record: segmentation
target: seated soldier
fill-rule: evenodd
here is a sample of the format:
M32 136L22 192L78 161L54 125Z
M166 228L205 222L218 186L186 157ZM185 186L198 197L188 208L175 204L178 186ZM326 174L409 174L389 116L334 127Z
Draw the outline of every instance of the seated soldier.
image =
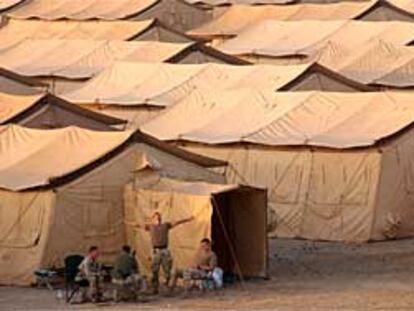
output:
M184 282L184 286L186 291L188 291L191 285L191 280L205 280L210 277L214 282L213 274L216 270L220 273L221 269L217 267L217 257L214 251L212 251L211 245L211 241L205 237L200 243L200 247L195 256L194 261L192 266L187 268L181 269L177 268L172 279L171 288L172 291L175 288L178 278L182 278ZM217 287L221 287L221 283L218 279Z
M92 301L96 302L99 297L100 275L101 265L98 263L99 253L98 247L94 246L91 246L87 255L78 267L79 271L79 278L87 281L89 286L88 292L82 291L82 301L86 301L87 295Z
M134 254L131 253L131 248L127 245L123 245L121 253L116 259L112 275L113 277L112 282L118 285L125 286L132 290L135 295L140 291L146 290L146 284L144 279L140 276L138 264L135 258ZM116 288L114 295L115 300L119 300L119 294Z

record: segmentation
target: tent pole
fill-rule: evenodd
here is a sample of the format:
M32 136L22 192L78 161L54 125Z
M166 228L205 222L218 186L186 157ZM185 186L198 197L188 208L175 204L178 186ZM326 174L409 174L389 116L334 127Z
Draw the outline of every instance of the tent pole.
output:
M238 262L236 254L232 244L228 233L225 227L224 221L220 212L216 201L214 196L213 194L212 199L214 208L217 212L221 227L222 227L226 241L227 241L230 250L231 256L232 256L235 263L236 273L238 274L240 281L241 286L243 290L247 291L244 284L244 279L239 262Z

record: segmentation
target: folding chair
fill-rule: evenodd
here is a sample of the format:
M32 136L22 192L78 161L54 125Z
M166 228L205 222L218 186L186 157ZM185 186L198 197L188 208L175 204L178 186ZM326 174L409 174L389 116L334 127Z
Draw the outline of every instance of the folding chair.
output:
M56 269L40 268L38 269L37 269L33 272L36 277L36 283L38 287L45 286L50 290L53 292L54 288L52 284L57 282L59 278L63 275L63 269Z
M78 268L82 261L83 261L84 257L80 255L71 255L64 258L65 268L65 284L66 302L69 303L77 292L79 291L81 287L86 287L90 284L85 280L79 281L75 280L78 273Z

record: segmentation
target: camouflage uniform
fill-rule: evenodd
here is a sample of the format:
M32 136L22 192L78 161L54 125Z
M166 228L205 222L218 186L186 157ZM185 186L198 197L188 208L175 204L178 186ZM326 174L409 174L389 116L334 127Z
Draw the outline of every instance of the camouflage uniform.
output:
M170 251L166 248L154 248L153 253L151 268L152 272L152 286L154 290L157 290L159 286L159 272L161 267L162 267L166 280L166 284L168 285L171 277L171 273L173 261Z
M158 292L159 284L159 271L162 266L164 272L166 280L166 284L168 285L171 276L171 272L173 261L170 251L168 249L168 237L169 231L172 227L172 224L167 222L157 225L146 225L144 229L150 233L153 250L151 267L152 273L152 287L155 293Z

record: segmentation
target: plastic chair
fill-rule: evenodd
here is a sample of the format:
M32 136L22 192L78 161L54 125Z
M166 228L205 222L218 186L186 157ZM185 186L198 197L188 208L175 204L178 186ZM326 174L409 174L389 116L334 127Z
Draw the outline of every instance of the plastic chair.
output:
M87 280L77 281L76 277L78 273L78 268L85 256L79 255L71 255L64 258L65 268L65 282L66 302L69 303L75 294L79 291L81 287L86 287L89 285Z

